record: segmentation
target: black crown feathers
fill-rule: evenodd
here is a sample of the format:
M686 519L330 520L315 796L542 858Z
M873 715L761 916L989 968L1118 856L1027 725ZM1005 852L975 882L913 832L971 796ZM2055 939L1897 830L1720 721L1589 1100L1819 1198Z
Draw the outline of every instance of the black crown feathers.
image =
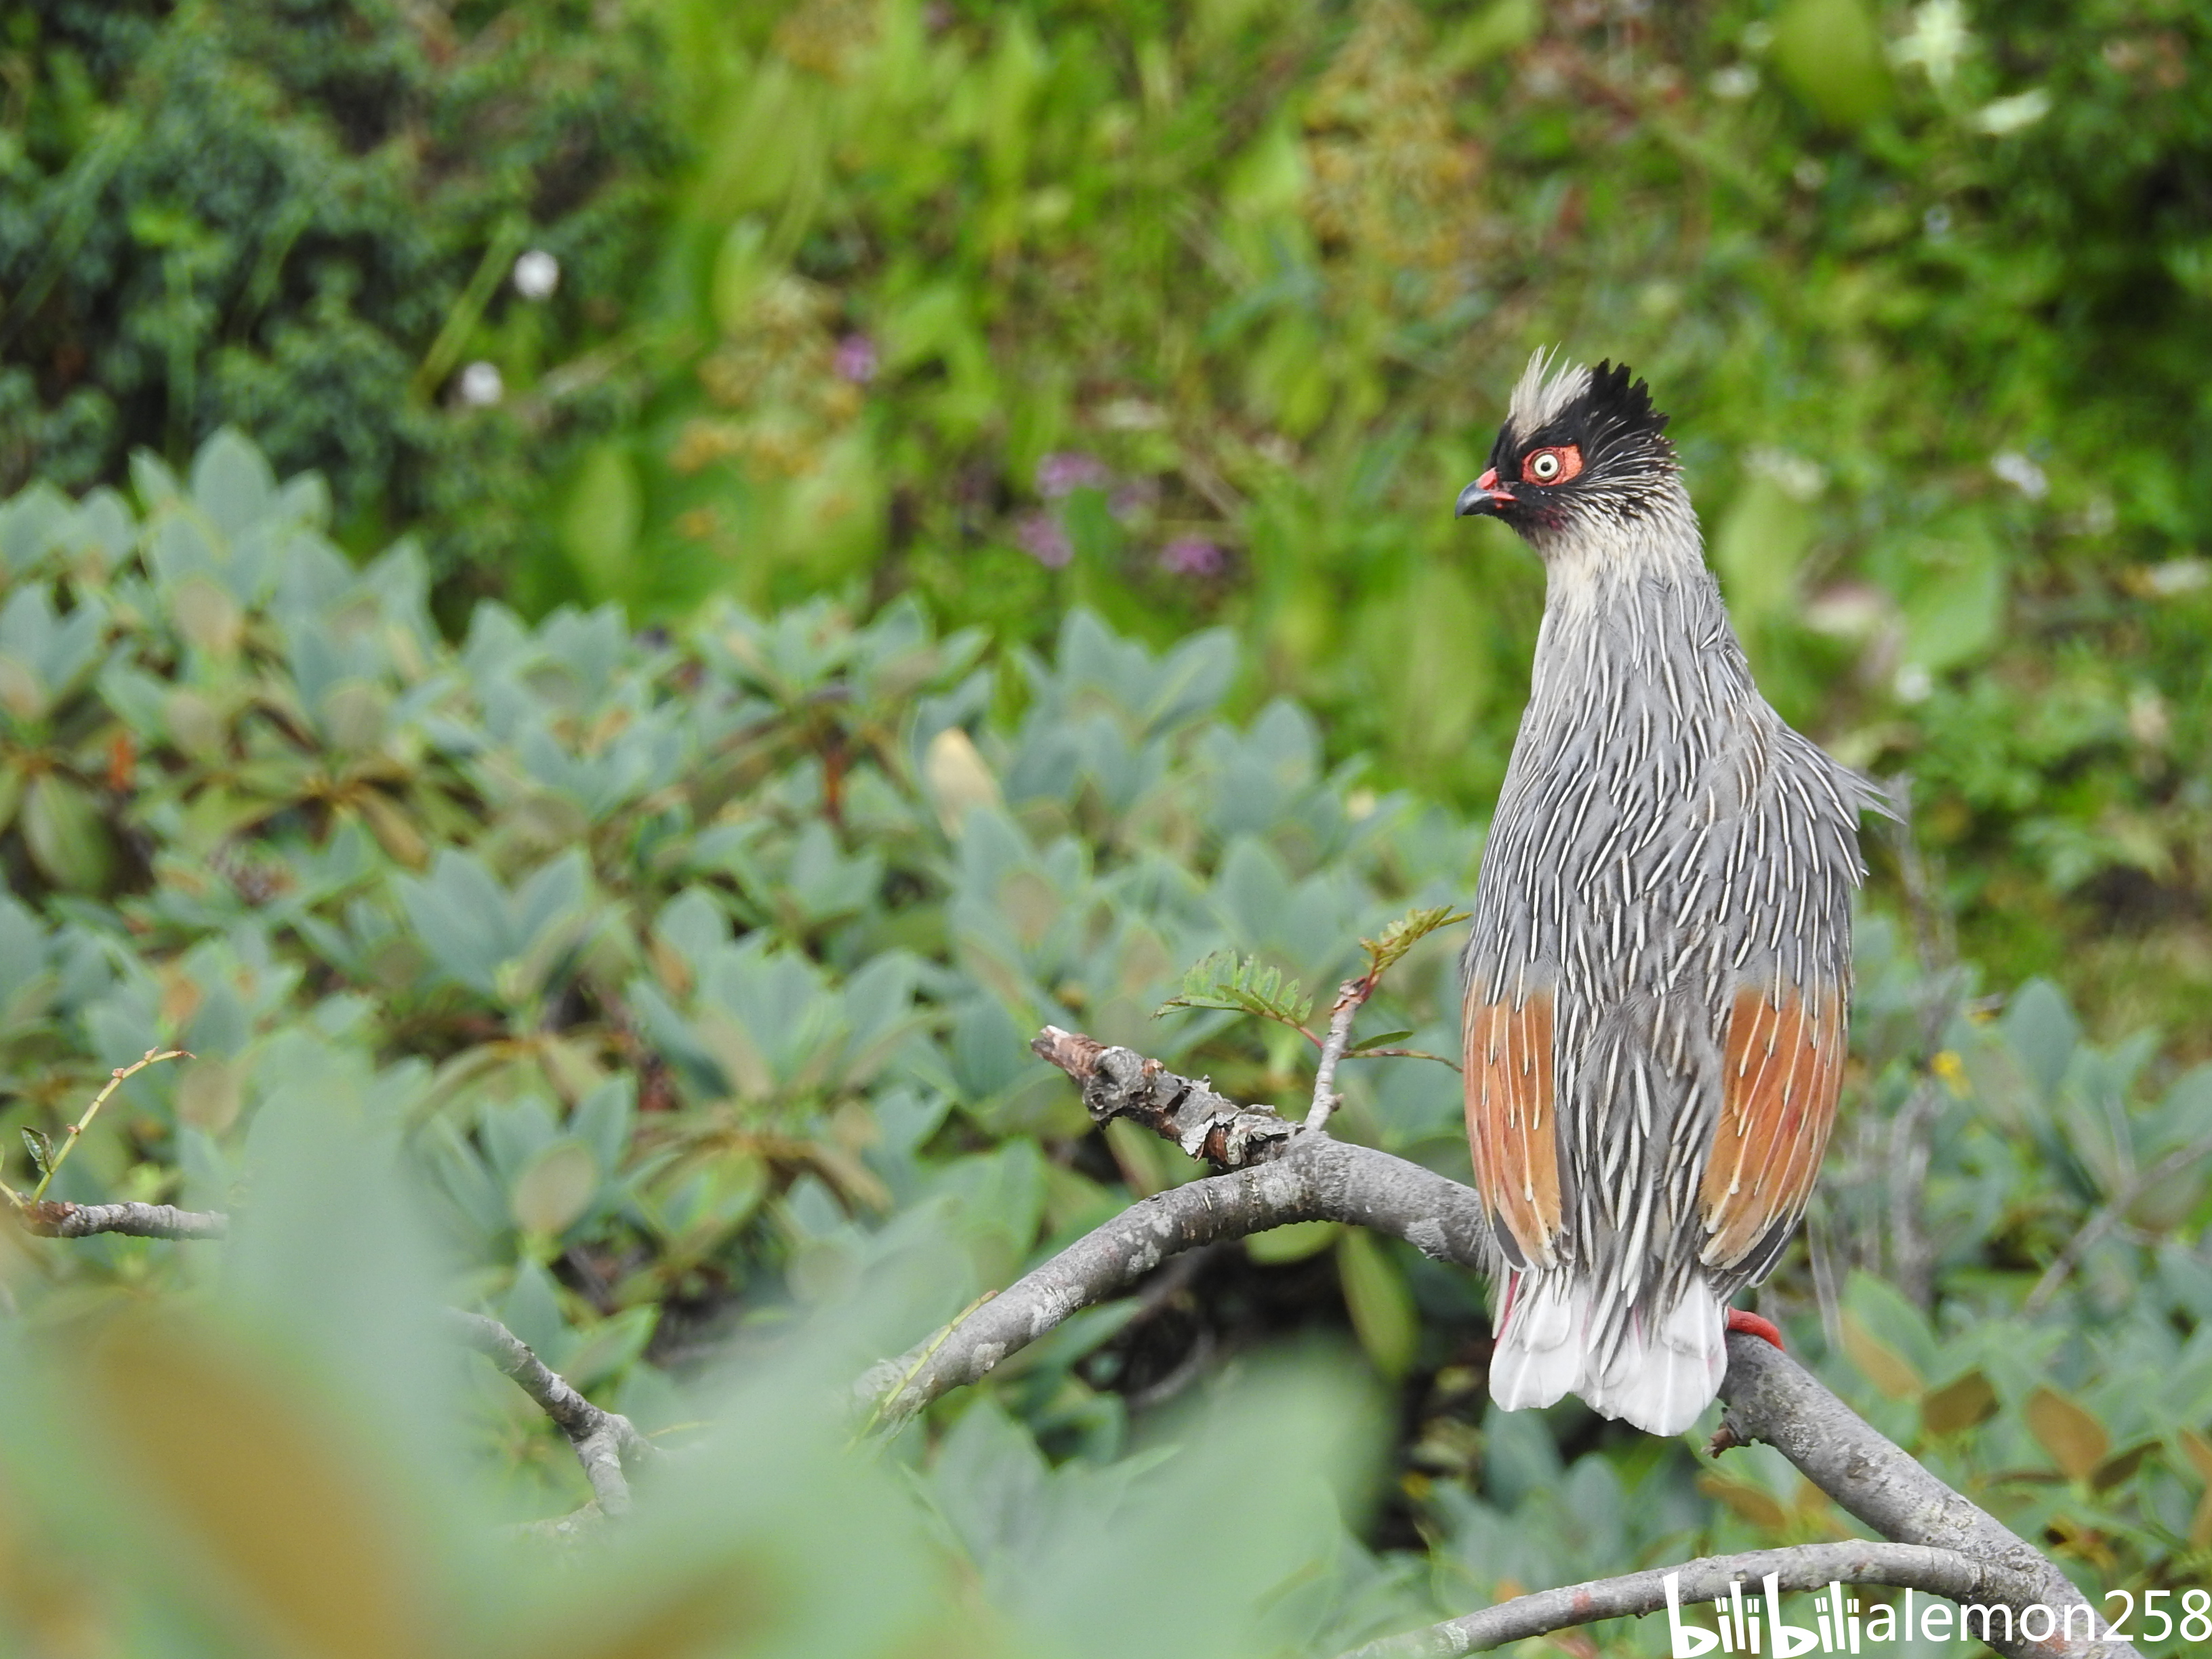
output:
M1616 365L1608 360L1601 362L1593 370L1586 390L1569 408L1561 424L1579 424L1588 443L1616 443L1636 439L1659 440L1668 423L1668 416L1653 407L1647 381L1635 378L1626 363Z

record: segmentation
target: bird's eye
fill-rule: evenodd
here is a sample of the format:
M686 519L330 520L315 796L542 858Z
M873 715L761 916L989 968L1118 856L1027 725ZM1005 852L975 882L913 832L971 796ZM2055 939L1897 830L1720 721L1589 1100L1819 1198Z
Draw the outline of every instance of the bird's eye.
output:
M1561 483L1576 477L1582 469L1582 459L1579 447L1571 445L1533 451L1525 458L1522 469L1523 478L1540 485Z

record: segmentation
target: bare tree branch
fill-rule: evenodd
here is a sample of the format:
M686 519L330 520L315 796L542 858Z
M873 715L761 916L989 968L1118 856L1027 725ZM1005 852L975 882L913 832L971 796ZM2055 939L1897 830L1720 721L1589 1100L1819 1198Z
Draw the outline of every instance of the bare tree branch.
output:
M1331 1018L1317 1064L1310 1106L1303 1127L1311 1132L1322 1132L1340 1099L1334 1091L1334 1075L1348 1046L1354 1018L1372 991L1375 978L1371 975L1345 981L1331 1009Z
M222 1212L185 1211L172 1206L131 1202L82 1205L57 1200L27 1201L15 1213L25 1230L37 1236L60 1238L80 1238L106 1232L142 1237L183 1240L219 1240L226 1236L229 1218Z
M1334 1219L1406 1239L1431 1256L1476 1268L1487 1265L1489 1232L1473 1190L1401 1158L1320 1135L1304 1136L1270 1161L1169 1189L1133 1205L908 1355L872 1367L858 1385L859 1395L889 1424L905 1420L950 1389L979 1380L1009 1355L1052 1330L1077 1311L1118 1295L1176 1252L1304 1220Z
M1700 1559L1675 1568L1657 1569L1526 1595L1421 1630L1370 1643L1344 1656L1342 1659L1450 1659L1604 1620L1648 1614L1668 1606L1666 1578L1679 1574L1677 1597L1683 1607L1725 1597L1732 1583L1741 1583L1747 1598L1759 1595L1766 1576L1776 1576L1778 1591L1805 1591L1833 1583L1909 1587L1962 1601L1980 1592L1985 1571L1979 1563L1958 1552L1908 1544L1849 1540Z
M102 1106L125 1081L150 1066L171 1060L197 1058L187 1050L148 1048L140 1060L128 1066L112 1068L107 1082L93 1098L77 1121L70 1127L61 1148L43 1158L40 1181L29 1194L27 1202L35 1204L42 1200L48 1188ZM40 1146L45 1145L43 1134L36 1137Z
M2015 1620L2032 1604L2059 1613L2090 1605L2071 1582L2043 1554L1874 1430L1795 1361L1758 1338L1735 1334L1728 1338L1729 1369L1720 1393L1727 1407L1723 1437L1737 1444L1759 1440L1773 1447L1848 1512L1893 1540L1960 1552L1981 1564L1985 1574L1977 1590L1987 1601L2012 1607ZM2059 1640L1995 1642L1990 1644L2010 1659L2134 1659L2135 1649L2125 1641Z
M855 1389L877 1422L902 1423L953 1388L970 1383L1080 1310L1110 1298L1181 1251L1303 1220L1337 1219L1406 1239L1434 1258L1486 1269L1493 1262L1488 1227L1473 1189L1390 1154L1304 1132L1268 1108L1242 1105L1133 1051L1048 1026L1031 1047L1079 1082L1086 1109L1097 1123L1124 1116L1228 1171L1168 1189L1132 1206L906 1355L871 1368Z
M1472 1188L1380 1151L1301 1132L1268 1109L1244 1106L1133 1052L1048 1026L1032 1047L1077 1080L1095 1121L1126 1116L1228 1170L1162 1193L1132 1206L901 1358L872 1367L855 1390L882 1422L904 1421L951 1389L974 1382L1085 1307L1111 1298L1176 1252L1299 1221L1331 1218L1408 1240L1431 1256L1485 1270L1494 1265L1489 1226ZM1768 1553L1808 1585L1846 1578L1837 1563L1855 1559L1869 1569L1856 1582L1901 1583L1943 1594L1938 1554L1965 1559L1973 1573L1959 1589L2012 1612L2014 1636L1991 1644L2008 1659L2136 1659L2130 1644L2059 1636L2037 1642L2016 1634L2028 1607L2095 1611L2051 1562L1873 1429L1808 1372L1764 1340L1738 1334L1729 1338L1729 1369L1720 1394L1728 1408L1717 1448L1761 1441L1775 1447L1831 1498L1896 1545L1919 1547L1927 1555L1883 1557L1879 1545L1813 1546ZM1501 1642L1577 1622L1555 1614L1582 1592L1632 1598L1632 1578L1517 1599L1468 1619L1494 1621ZM1434 1632L1413 1636L1412 1653L1474 1652L1476 1645L1422 1647ZM1650 1610L1604 1601L1586 1619ZM1886 1578L1874 1566L1908 1570L1938 1577ZM1804 1554L1813 1548L1862 1552L1848 1558Z
M1031 1044L1032 1050L1065 1072L1081 1086L1084 1104L1096 1124L1124 1116L1176 1144L1188 1155L1226 1169L1239 1169L1272 1156L1298 1133L1298 1126L1266 1107L1247 1107L1218 1094L1206 1080L1182 1077L1127 1048L1107 1047L1089 1037L1047 1025Z
M611 1519L629 1513L632 1504L623 1464L650 1461L659 1451L626 1418L596 1407L554 1371L500 1322L479 1314L448 1309L446 1318L456 1335L491 1358L495 1365L539 1405L570 1441L594 1492L599 1512Z
M1242 1105L1133 1051L1047 1026L1031 1047L1075 1079L1095 1122L1127 1116L1223 1170L1134 1204L904 1357L874 1366L857 1387L880 1421L904 1421L951 1389L975 1381L1080 1310L1117 1295L1172 1255L1299 1221L1333 1219L1405 1239L1431 1257L1486 1271L1496 1266L1490 1227L1474 1190L1419 1165L1291 1123L1269 1108ZM2013 1633L1990 1644L2009 1659L2137 1659L2130 1644L2057 1634L2036 1641L2018 1633L2029 1607L2076 1611L2096 1612L2050 1560L1875 1431L1801 1367L1763 1340L1735 1334L1721 1397L1728 1408L1716 1449L1759 1440L1773 1446L1840 1505L1892 1541L1811 1546L1694 1562L1680 1570L1682 1601L1710 1601L1739 1576L1804 1589L1834 1581L1903 1585L2010 1609ZM625 1468L659 1454L625 1418L595 1407L495 1319L448 1310L453 1333L486 1355L541 1407L569 1439L596 1496L592 1505L538 1528L550 1536L578 1537L632 1508ZM1664 1570L1540 1592L1358 1650L1362 1656L1456 1656L1598 1619L1640 1614L1664 1605ZM35 1200L17 1205L20 1223L40 1236L75 1238L105 1232L186 1240L223 1237L228 1217L138 1203L86 1206ZM2212 1150L2212 1138L2172 1152L2117 1195L2045 1274L2050 1288L2143 1189ZM1339 994L1312 1111L1325 1121L1331 1058L1341 1059L1358 1006L1355 981Z

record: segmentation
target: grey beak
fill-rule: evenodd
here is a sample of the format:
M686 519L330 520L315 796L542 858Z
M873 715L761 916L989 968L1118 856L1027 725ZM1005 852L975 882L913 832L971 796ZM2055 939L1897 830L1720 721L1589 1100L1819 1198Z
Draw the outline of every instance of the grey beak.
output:
M1486 473L1485 477L1468 485L1458 496L1455 509L1455 518L1485 515L1496 516L1503 507L1514 503L1511 495L1496 487L1494 473Z

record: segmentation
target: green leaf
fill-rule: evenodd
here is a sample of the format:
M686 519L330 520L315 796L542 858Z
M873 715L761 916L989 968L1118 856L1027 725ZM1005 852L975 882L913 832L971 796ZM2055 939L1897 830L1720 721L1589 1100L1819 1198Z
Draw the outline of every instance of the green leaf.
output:
M525 1232L556 1237L584 1212L599 1187L599 1172L591 1147L579 1139L567 1136L544 1147L517 1176L509 1200L515 1220Z
M1717 528L1711 543L1713 564L1721 575L1731 614L1756 623L1788 609L1795 591L1799 565L1817 527L1812 504L1785 488L1784 481L1767 471L1752 471Z
M174 583L168 594L169 608L179 632L194 647L216 657L226 658L235 653L242 638L246 619L244 610L231 592L213 578L195 574Z
M1950 1369L1942 1361L1936 1335L1924 1312L1887 1281L1862 1269L1855 1269L1847 1279L1842 1304L1847 1320L1854 1320L1863 1333L1890 1351L1910 1369L1915 1380L1909 1392L1917 1395L1925 1386L1927 1379ZM1869 1370L1869 1379L1882 1384L1883 1376Z
M1302 1030L1312 1009L1312 999L1305 995L1298 980L1286 980L1278 969L1227 950L1209 954L1185 972L1182 992L1156 1010L1155 1018L1175 1008L1212 1009L1249 1013Z
M1369 1036L1347 1051L1347 1057L1357 1057L1379 1048L1399 1043L1413 1035L1413 1030L1409 1029L1392 1031Z
M1337 1250L1340 1282L1350 1316L1362 1346L1376 1367L1387 1378L1399 1379L1411 1369L1418 1348L1419 1331L1419 1315L1402 1273L1374 1236L1363 1229L1348 1227L1342 1234Z
M753 320L753 302L773 275L773 261L766 248L767 233L759 220L745 216L732 222L717 251L709 283L709 299L715 322L726 333L741 334Z
M1104 1132L1108 1145L1130 1189L1139 1198L1148 1197L1174 1184L1167 1149L1156 1136L1126 1118L1116 1118L1108 1123Z
M1880 33L1868 8L1858 0L1792 0L1773 20L1773 57L1787 81L1831 126L1849 131L1863 125L1887 108L1892 91Z
M191 489L195 502L225 537L235 538L268 513L276 490L273 471L259 449L231 427L219 428L200 447L191 468Z
M1441 928L1468 919L1470 912L1453 910L1449 906L1418 907L1390 923L1376 939L1361 939L1362 946L1369 957L1370 977L1378 978L1404 957L1419 939Z
M51 771L40 776L32 785L21 811L25 838L33 862L57 886L79 893L98 892L107 887L113 872L114 851L107 827L88 793L77 784Z
M638 1196L647 1224L666 1242L670 1255L682 1261L705 1254L750 1217L769 1188L769 1171L761 1158L749 1152L733 1150L666 1174L644 1188Z
M641 486L635 464L622 444L609 441L594 447L585 457L575 477L558 531L561 545L594 598L604 599L626 594L635 578L633 556L640 532L643 509Z
M1282 1265L1305 1260L1334 1244L1344 1230L1341 1223L1323 1220L1292 1223L1248 1236L1245 1241L1246 1254L1253 1261L1265 1265Z
M50 1140L45 1133L26 1126L21 1132L25 1145L36 1173L43 1179L50 1174L52 1164L52 1151Z
M1979 536L1929 544L1919 550L1923 568L1903 604L1905 661L1937 675L1984 654L2000 638L2007 597L2004 565L2000 550Z
M358 752L370 750L383 738L390 719L392 696L384 688L361 678L348 678L336 682L324 695L316 711L321 730L331 746L341 752Z
M653 1334L662 1311L657 1304L647 1304L623 1310L589 1329L564 1358L562 1374L575 1388L587 1390L599 1387L629 1367L639 1358Z
M1698 1488L1723 1503L1729 1510L1765 1533L1781 1533L1789 1524L1789 1513L1770 1492L1752 1482L1711 1472L1700 1474L1696 1481Z

